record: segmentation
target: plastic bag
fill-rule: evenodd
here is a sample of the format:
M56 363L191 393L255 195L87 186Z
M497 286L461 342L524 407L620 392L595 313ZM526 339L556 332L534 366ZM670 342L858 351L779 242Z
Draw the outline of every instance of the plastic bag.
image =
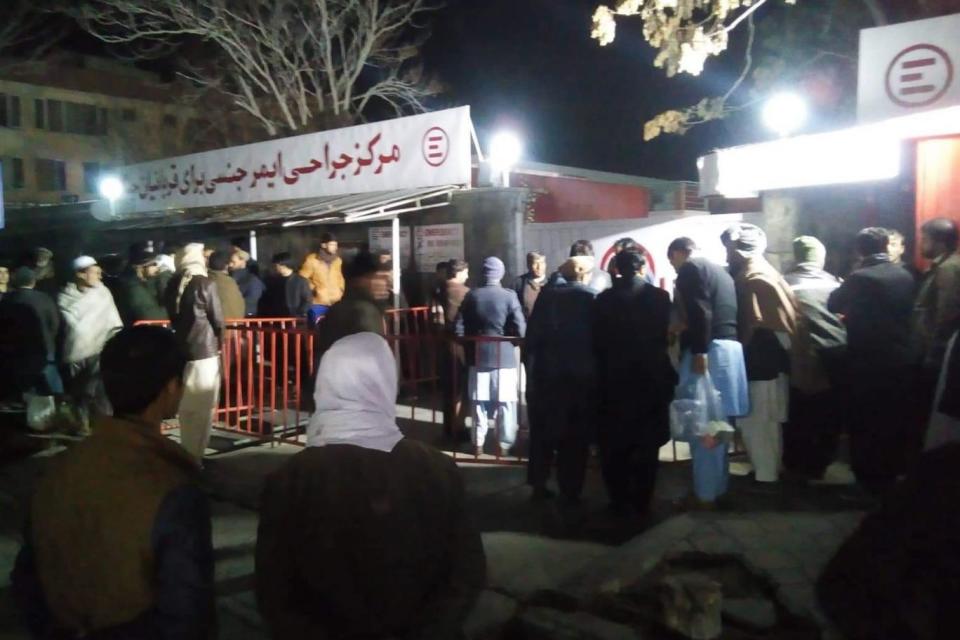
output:
M708 373L689 377L686 382L678 386L675 392L675 398L670 407L670 421L672 437L677 440L689 441L706 437L710 437L720 441L724 439L723 434L732 433L734 429L729 424L724 413L722 397L713 384Z
M26 406L26 419L28 428L34 431L43 432L47 431L51 428L53 420L56 414L56 404L54 396L50 395L39 395L31 393L24 393L23 395Z

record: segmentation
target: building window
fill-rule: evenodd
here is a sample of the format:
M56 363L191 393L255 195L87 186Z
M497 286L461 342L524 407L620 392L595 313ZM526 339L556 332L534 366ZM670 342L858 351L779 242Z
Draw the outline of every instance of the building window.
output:
M12 128L18 128L21 126L20 101L20 97L0 93L0 126Z
M3 184L5 189L11 190L24 188L24 174L23 161L21 158L10 157L0 160L0 169L3 173Z
M176 127L177 123L177 119L175 115L169 114L165 114L162 119L163 126Z
M135 122L137 119L137 112L133 108L121 109L121 120L125 122Z
M96 162L84 162L83 165L84 183L85 193L94 194L98 192L99 179L102 171L100 163Z
M60 132L64 130L63 108L63 104L61 101L51 100L46 101L47 111L46 117L47 121L47 126L50 131Z
M35 164L37 188L41 191L65 191L67 187L66 182L66 164L64 161L48 159L37 159Z
M86 135L106 135L108 124L108 109L98 108L94 105L76 103L53 100L35 100L35 121L37 128L58 132L65 132Z

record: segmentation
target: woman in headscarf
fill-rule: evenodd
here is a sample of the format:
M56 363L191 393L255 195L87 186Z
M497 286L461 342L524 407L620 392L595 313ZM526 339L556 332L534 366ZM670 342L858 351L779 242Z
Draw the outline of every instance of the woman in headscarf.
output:
M165 296L166 307L176 336L188 353L189 360L184 372L184 393L179 409L179 420L182 446L197 460L201 460L206 449L219 396L221 373L220 353L223 339L224 321L220 299L214 282L208 275L204 254L204 244L190 243L177 256L177 272L168 285Z
M323 355L317 377L315 400L317 409L308 426L308 447L267 480L262 497L256 559L258 605L275 638L424 638L457 638L461 625L485 579L485 559L479 534L468 524L462 483L455 463L437 450L403 437L395 423L397 384L396 363L385 339L368 331L341 338Z

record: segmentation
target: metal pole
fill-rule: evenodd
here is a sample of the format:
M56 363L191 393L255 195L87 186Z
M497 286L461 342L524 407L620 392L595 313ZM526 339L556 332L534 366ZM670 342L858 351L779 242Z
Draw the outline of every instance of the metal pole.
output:
M249 235L250 255L253 260L258 260L257 239L256 230L250 230Z
M398 309L400 306L400 289L401 269L400 260L401 262L400 245L400 223L399 216L392 218L392 288L395 298L395 304Z

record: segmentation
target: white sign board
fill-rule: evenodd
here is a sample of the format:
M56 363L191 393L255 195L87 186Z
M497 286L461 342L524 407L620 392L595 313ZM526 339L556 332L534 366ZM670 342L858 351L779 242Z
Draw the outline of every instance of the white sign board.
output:
M370 227L368 230L368 239L371 252L378 253L392 254L392 227L388 226L384 227ZM405 268L409 263L411 252L411 231L409 227L400 227L400 246L401 266Z
M874 121L921 111L941 108L960 104L960 80L958 76L960 61L960 14L862 30L860 34L858 83L858 117L861 122Z
M187 208L243 204L469 183L471 179L471 128L469 106L453 109L166 159L123 167L118 172L125 185L126 195L115 203L116 215Z
M464 232L462 223L419 226L415 227L415 254L418 270L422 273L433 273L437 263L453 259L464 259L465 253Z

